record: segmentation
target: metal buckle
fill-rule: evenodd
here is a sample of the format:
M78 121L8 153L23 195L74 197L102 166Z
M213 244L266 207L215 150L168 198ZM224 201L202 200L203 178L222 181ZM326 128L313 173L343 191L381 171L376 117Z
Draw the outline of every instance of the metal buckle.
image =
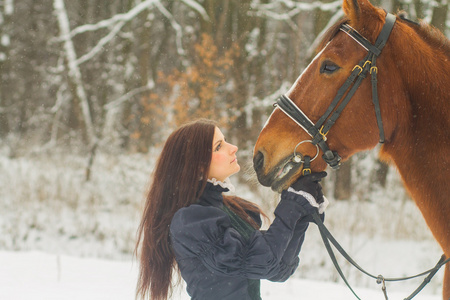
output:
M305 176L311 174L311 172L312 172L310 168L304 168L302 171L302 175Z
M358 74L358 75L361 74L362 70L363 72L363 68L359 65L354 65L356 66L352 69L352 73L355 69L359 68L360 70Z
M327 140L326 134L327 135L329 131L328 131L324 133L323 131L324 125L319 129L319 132L322 136L324 141L328 141Z
M372 64L372 62L368 60L366 61L365 62L363 66L363 70L364 69L367 63Z

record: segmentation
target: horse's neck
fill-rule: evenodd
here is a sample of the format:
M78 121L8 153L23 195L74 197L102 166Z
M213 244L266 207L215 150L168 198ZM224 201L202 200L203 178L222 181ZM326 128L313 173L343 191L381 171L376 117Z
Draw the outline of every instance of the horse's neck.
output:
M422 45L418 45L413 48L403 46L403 52L394 58L398 64L398 72L402 78L403 86L396 89L403 90L400 97L404 98L404 105L398 105L400 112L403 116L399 118L399 122L397 130L398 136L394 137L397 148L399 156L404 157L408 153L413 156L413 160L419 162L426 158L428 167L438 168L444 162L449 163L450 141L449 129L450 125L450 104L449 100L450 92L450 56L441 50L432 48L421 40ZM439 160L437 157L439 152L443 155ZM406 147L397 147L404 144ZM448 164L446 170L450 169ZM437 158L431 160L428 158Z
M410 62L401 73L405 77L404 81L406 90L408 96L413 118L412 123L417 126L414 130L421 131L419 130L446 132L446 137L450 138L447 130L450 124L449 114L450 112L449 100L450 90L450 57L436 51L436 57L423 54L418 61L419 63ZM417 52L419 56L421 52Z
M419 142L410 142L402 144L394 143L390 145L386 144L383 148L384 154L390 156L397 168L408 191L423 215L428 226L448 257L450 257L450 224L449 220L450 212L450 184L447 182L450 177L450 142L448 140L444 141L437 139L435 140L436 146L429 149L424 145Z
M448 97L450 93L450 49L446 38L425 25L420 29L416 26L412 26L398 21L397 25L398 30L393 32L393 37L388 43L390 50L386 54L390 67L395 68L398 76L402 78L403 83L411 100L411 105L423 105L441 102L448 105Z
M450 223L448 219L450 215L450 185L447 181L450 177L450 135L448 131L450 127L450 109L448 99L450 92L450 61L438 63L431 55L420 60L420 64L411 63L401 71L405 76L404 82L406 89L407 100L411 114L404 124L400 124L393 141L385 145L383 150L384 154L390 156L396 165L403 179L405 184L422 213L434 235L449 256L450 252ZM424 71L424 67L429 69Z

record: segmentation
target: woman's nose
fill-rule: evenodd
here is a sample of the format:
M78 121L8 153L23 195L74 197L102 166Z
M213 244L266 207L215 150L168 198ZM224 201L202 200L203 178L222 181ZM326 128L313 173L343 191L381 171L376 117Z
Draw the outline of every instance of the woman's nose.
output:
M231 148L230 146L231 152L232 154L236 153L238 151L238 147L234 145L230 144Z

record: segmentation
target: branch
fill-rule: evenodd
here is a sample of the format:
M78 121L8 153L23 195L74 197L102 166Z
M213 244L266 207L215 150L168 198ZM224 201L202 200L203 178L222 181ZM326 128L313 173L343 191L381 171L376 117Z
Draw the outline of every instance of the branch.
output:
M104 109L108 111L115 108L121 104L137 94L150 90L154 87L154 84L151 85L143 86L132 90L123 95L117 99L114 100L110 102L104 106Z
M98 43L87 53L82 56L75 61L76 64L79 65L89 60L104 49L101 49L108 43L119 33L122 28L126 23L134 18L143 11L150 8L153 5L158 5L160 2L160 0L148 0L139 4L126 13L116 15L109 19L103 20L95 24L88 24L80 26L69 32L67 37L63 34L57 39L61 41L65 41L74 37L79 34L87 32L94 31L105 28L112 28L110 32L104 37L100 39Z
M115 25L112 30L95 45L89 52L85 54L81 57L77 59L76 64L79 65L89 60L102 50L103 46L110 42L126 23L125 21L121 21L116 24Z
M342 2L343 1L337 0L333 2L325 3L318 1L309 3L283 0L282 1L278 0L267 4L253 4L253 9L262 10L271 10L273 11L285 9L290 10L296 9L300 9L303 11L310 11L316 9L320 9L324 11L335 10L336 8L341 6ZM285 6L286 8L281 7Z
M289 89L292 85L292 82L283 81L279 88L271 94L266 96L262 99L260 99L256 97L252 97L246 105L246 110L252 110L256 108L261 109L265 109L271 107L275 103L277 98L280 97L281 94L285 94Z
M116 23L123 22L127 22L131 20L143 11L149 8L155 4L160 3L160 0L146 0L136 6L126 13L122 14L118 14L109 19L103 20L95 24L88 24L80 26L76 28L70 32L70 37L72 38L77 35L83 33L91 31L96 31L100 29L113 27Z
M209 15L207 13L202 6L195 1L189 0L179 0L182 2L193 9L197 11L202 17L205 21L210 21Z
M317 1L310 3L287 1L278 1L267 4L252 4L252 8L256 11L250 14L261 17L264 16L279 20L287 20L293 17L301 12L308 11L312 11L318 9L324 11L336 11L341 5L343 1L339 0L328 3ZM284 10L288 10L285 12L279 12ZM280 7L281 6L286 6L286 8Z
M176 33L176 37L177 51L179 55L184 56L185 52L182 46L182 26L178 24L171 14L161 3L157 3L156 6L160 11L170 22L172 26Z
M322 38L322 35L328 30L331 25L337 22L340 18L344 16L344 14L342 10L338 10L330 19L329 21L322 31L317 35L315 39L307 50L305 55L306 57L310 57L318 46Z

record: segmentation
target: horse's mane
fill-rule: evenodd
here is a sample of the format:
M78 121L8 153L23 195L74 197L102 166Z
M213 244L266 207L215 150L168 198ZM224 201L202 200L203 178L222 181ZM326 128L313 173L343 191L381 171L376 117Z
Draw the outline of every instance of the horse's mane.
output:
M450 41L440 30L433 26L423 21L423 20L419 23L413 22L407 19L405 12L399 12L398 17L406 24L413 29L414 29L417 34L428 44L435 49L440 49L445 54L450 57Z
M444 52L448 56L450 56L450 42L447 38L441 31L434 27L422 21L418 23L411 21L404 16L406 16L404 12L399 12L397 15L402 22L410 27L428 44L435 49L439 49ZM337 22L328 29L324 35L321 42L317 49L317 53L324 48L328 42L332 40L334 36L338 33L340 28L342 24L348 23L348 18L344 17Z

